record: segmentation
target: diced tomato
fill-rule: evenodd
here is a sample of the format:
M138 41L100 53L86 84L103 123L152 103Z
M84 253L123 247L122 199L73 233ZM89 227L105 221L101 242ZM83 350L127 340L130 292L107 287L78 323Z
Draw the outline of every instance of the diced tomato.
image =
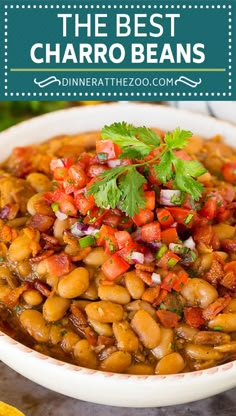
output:
M83 192L79 191L80 192L75 192L74 196L75 200L75 204L79 211L81 215L86 215L88 211L92 210L95 206L95 200L93 195L87 195Z
M108 280L113 280L121 276L129 269L130 265L124 260L116 253L104 262L101 268L103 273L104 273Z
M103 224L100 229L98 238L97 239L97 245L100 246L104 245L106 240L106 238L110 237L115 235L115 229L107 225L105 225Z
M177 279L175 281L173 285L173 289L177 292L180 292L183 288L186 283L190 280L189 276L184 270L180 270L178 273Z
M217 214L216 218L219 223L221 222L225 222L229 219L231 215L231 211L229 209L225 209L224 211Z
M200 211L198 211L199 214L209 220L213 219L216 215L217 209L217 201L215 197L211 197L207 199L206 200L203 206Z
M92 155L85 152L84 152L82 153L81 153L78 159L78 165L82 167L84 169L86 169L91 163L91 159L92 161L93 157Z
M109 210L105 215L103 219L103 223L110 226L114 228L117 228L121 220L121 217L118 215Z
M134 243L132 239L130 234L126 231L118 231L116 232L115 233L115 237L118 243L119 250L120 249L133 247Z
M135 261L131 259L132 254L134 251L134 247L130 248L131 247L127 247L122 248L122 249L118 251L119 256L123 258L127 263L131 264L135 264Z
M68 176L74 184L76 188L82 188L86 185L87 181L87 177L84 170L83 170L81 166L77 165L74 165L70 167L68 171Z
M142 226L141 231L141 236L144 241L149 242L160 242L161 238L161 230L159 222L152 222Z
M174 266L180 259L181 258L174 253L169 250L168 250L157 263L157 266L162 268L167 269L174 267Z
M118 226L118 229L121 230L125 230L131 228L133 224L133 222L132 218L130 218L126 216L121 216L120 219Z
M56 180L65 180L66 176L67 178L68 173L68 169L64 167L56 167L53 172L53 178Z
M104 244L105 254L111 254L117 251L118 249L118 244L116 239L114 235L108 235L110 236L106 236L105 239Z
M140 209L138 214L135 214L132 219L133 219L133 222L138 226L139 226L152 222L154 219L154 215L153 211L152 211L148 209Z
M69 216L76 216L77 212L77 208L75 206L75 202L74 198L70 195L68 195L61 193L59 200L56 201L59 203L59 210L63 213Z
M108 170L109 170L108 167L105 166L100 164L93 164L89 166L86 173L91 178L97 178L97 176Z
M157 216L158 220L160 223L162 228L168 228L175 222L173 217L169 211L167 209L163 208L158 208L156 211Z
M44 260L48 274L52 276L60 277L67 274L71 271L72 265L70 258L66 253L62 252L63 253L53 255L53 256L48 257Z
M177 275L176 274L172 272L168 272L166 276L164 278L161 283L161 289L168 290L166 291L171 292L172 289L175 281L176 281L177 277Z
M195 211L186 209L185 208L175 207L168 207L168 209L174 218L175 221L186 226L187 228L191 228L196 218L197 214Z
M146 201L145 202L145 208L150 210L154 210L155 208L155 192L153 191L145 191L144 193Z
M176 150L178 151L174 151L174 154L179 158L186 161L192 160L192 157L190 155L189 156L185 150Z
M187 324L187 325L197 328L206 323L202 315L202 309L198 307L185 307L184 310L184 317Z
M161 284L161 288L171 292L172 289L176 291L176 292L180 292L183 288L183 287L187 282L189 279L189 277L187 273L183 270L182 270L177 273L177 274L172 272L168 272Z
M181 318L178 314L167 310L158 310L156 313L162 325L167 328L174 328L178 326L178 322Z
M87 216L84 219L84 224L88 224L93 226L96 228L100 228L103 222L103 219L107 212L108 211L103 209L95 206L95 207L87 212Z
M225 180L233 185L236 185L236 162L228 162L224 164L221 170L222 173Z
M110 140L99 140L97 141L96 142L96 153L99 154L106 154L106 160L117 159L121 151L117 145L113 142Z
M201 242L209 246L213 237L213 229L211 225L207 225L207 224L205 225L196 227L196 229L194 226L193 234L193 238L196 243L200 243Z
M173 227L162 231L161 234L161 240L164 244L177 243L179 240L178 234L176 229L177 228Z

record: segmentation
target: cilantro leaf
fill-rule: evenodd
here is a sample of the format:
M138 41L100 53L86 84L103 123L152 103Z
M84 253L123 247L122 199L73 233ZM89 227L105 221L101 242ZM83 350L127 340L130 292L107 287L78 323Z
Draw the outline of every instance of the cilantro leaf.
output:
M120 182L119 187L122 193L121 200L121 204L120 204L122 211L126 213L127 216L133 217L135 213L138 213L140 208L144 208L145 204L144 193L142 189L142 185L147 182L145 178L134 168L136 167L131 167L127 173L120 178Z
M139 140L135 137L135 133L137 129L133 126L125 123L126 122L114 123L109 126L105 126L102 130L101 135L102 139L107 139L111 140L115 143L120 147L122 151L121 158L127 158L125 157L134 158L142 158L150 153L150 144L151 143L147 144L143 141ZM147 143L147 130L145 133L141 130L141 135L144 139Z
M162 156L160 162L154 165L154 172L159 180L165 184L166 182L172 178L174 173L172 168L172 164L174 157L174 155L172 151L166 151Z
M148 145L153 145L151 146L157 147L159 146L161 141L160 138L156 132L152 129L151 129L144 126L142 127L135 127L133 130L134 133L138 138L140 140L144 143Z
M192 134L190 131L184 130L179 129L181 128L176 128L173 132L169 132L165 135L164 142L165 142L169 149L181 149L187 145L188 144L188 140L186 140L192 136Z
M173 162L175 169L175 178L174 183L178 189L186 192L192 196L195 200L199 200L203 191L203 187L204 186L191 177L193 176L199 176L205 172L205 170L199 162L195 161L185 161L175 157Z
M124 171L124 167L120 166L104 172L98 176L98 180L94 182L91 186L87 191L87 195L94 195L97 206L103 208L115 208L118 204L120 199L121 193L118 187L117 183L117 179Z

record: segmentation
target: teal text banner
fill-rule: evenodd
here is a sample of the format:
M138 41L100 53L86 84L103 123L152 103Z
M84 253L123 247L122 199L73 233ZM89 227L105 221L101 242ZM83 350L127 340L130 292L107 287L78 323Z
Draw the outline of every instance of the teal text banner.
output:
M109 0L74 0L33 0L1 0L0 7L0 100L132 100L153 101L162 100L236 100L235 66L236 44L236 0L212 0L206 1L194 0L162 0Z

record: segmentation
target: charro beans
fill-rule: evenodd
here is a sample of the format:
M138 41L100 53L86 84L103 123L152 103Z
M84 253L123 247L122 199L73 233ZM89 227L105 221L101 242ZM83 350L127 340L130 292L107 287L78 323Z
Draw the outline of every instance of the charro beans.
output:
M46 343L49 339L50 327L46 322L43 316L39 311L31 309L27 309L29 310L24 310L20 315L20 321L23 327L36 341Z
M128 322L129 321L123 321L119 322L114 322L113 325L113 330L117 343L117 345L118 349L124 351L129 352L138 350L139 345L139 341L137 337L131 328Z
M186 299L188 305L193 306L198 306L202 308L205 308L210 305L213 301L217 299L218 295L217 291L211 284L204 280L199 278L191 278L186 284L181 291L182 296Z
M168 374L175 374L180 372L184 369L185 365L184 359L183 358L179 353L175 352L172 353L167 355L162 358L157 364L155 370L155 374L163 375Z
M145 285L143 281L137 276L136 271L132 271L125 274L125 284L128 291L130 295L133 299L141 299L145 289Z
M157 359L160 359L169 354L173 352L174 330L169 328L160 327L160 342L152 351L152 352Z
M120 304L126 304L130 302L130 296L126 288L119 285L115 285L109 286L100 285L98 289L98 296L99 296L101 300L114 302Z
M108 301L99 301L97 302L89 303L85 308L85 310L89 318L90 319L103 323L111 323L117 321L121 321L123 318L124 312L122 306L112 302Z
M233 313L229 312L227 313L221 313L217 315L214 319L210 320L208 324L209 328L214 329L214 327L220 327L223 332L232 332L236 331L236 313Z
M32 289L24 292L22 296L23 296L24 300L27 304L31 306L35 306L40 305L43 301L43 296L37 290L33 289Z
M132 360L131 356L128 352L120 351L116 351L110 355L105 359L101 362L101 370L111 372L118 373L122 373L126 371L126 370L130 365Z
M224 357L223 356L223 355L210 346L202 345L191 344L187 344L185 348L185 352L192 358L196 360L203 360L201 361L210 360L219 360Z
M71 272L60 280L58 284L58 294L62 297L70 299L75 298L79 296L87 290L89 286L89 275L87 270L83 267L78 267Z
M161 338L160 327L158 323L156 323L150 314L144 310L139 310L134 316L132 320L131 321L131 326L134 331L138 336L141 341L146 348L152 349L156 347L159 343Z
M54 322L59 320L62 319L70 305L70 300L61 297L56 295L55 295L48 297L43 306L43 315L46 321L50 322Z
M74 345L73 350L73 354L75 358L79 365L85 367L93 369L96 369L98 365L98 361L97 357L95 353L92 349L88 341L84 339L79 341Z

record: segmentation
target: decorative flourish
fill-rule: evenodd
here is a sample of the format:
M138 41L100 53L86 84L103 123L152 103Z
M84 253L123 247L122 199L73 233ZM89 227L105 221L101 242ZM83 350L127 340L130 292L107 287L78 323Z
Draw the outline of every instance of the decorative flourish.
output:
M61 86L61 81L57 78L54 76L50 76L52 77L49 77L41 81L37 81L36 77L34 80L34 83L38 85L41 88L43 88L53 83L57 82L59 86L60 84Z
M184 76L180 76L175 82L175 84L176 86L178 82L185 84L192 88L196 88L200 83L201 85L202 80L200 77L198 81L195 81L191 79Z

